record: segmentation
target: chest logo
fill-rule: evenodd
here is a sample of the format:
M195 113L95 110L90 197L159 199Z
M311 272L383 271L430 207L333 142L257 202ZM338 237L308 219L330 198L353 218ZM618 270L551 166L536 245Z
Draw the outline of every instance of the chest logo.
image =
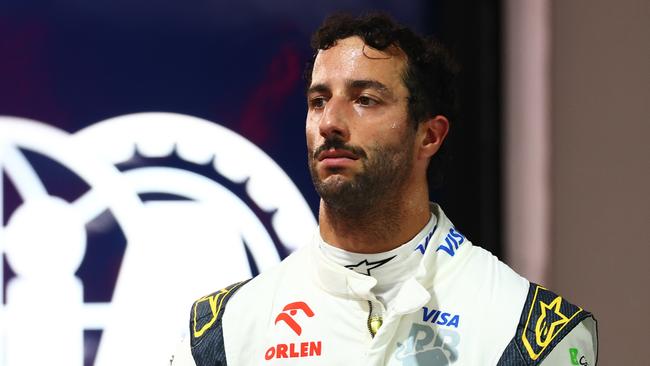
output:
M423 321L428 322L439 325L458 328L460 317L459 315L449 313L434 309L430 309L426 307L423 307Z
M286 343L280 343L270 347L266 351L264 356L267 361L277 358L298 358L320 356L322 352L322 341L302 341L304 342ZM280 322L285 323L299 337L302 333L302 328L295 319L299 311L307 317L310 318L316 314L313 311L305 302L298 301L287 304L275 318L276 325Z
M435 329L428 325L413 323L408 336L403 342L398 342L394 357L403 366L415 366L419 365L436 366L445 366L450 365L458 359L458 348L460 341L460 333L453 329Z
M300 301L288 304L283 308L282 312L277 315L275 319L275 324L282 321L290 327L297 335L301 335L302 329L300 325L296 321L293 317L297 314L298 310L299 310L308 317L313 317L314 313L312 310L305 302Z

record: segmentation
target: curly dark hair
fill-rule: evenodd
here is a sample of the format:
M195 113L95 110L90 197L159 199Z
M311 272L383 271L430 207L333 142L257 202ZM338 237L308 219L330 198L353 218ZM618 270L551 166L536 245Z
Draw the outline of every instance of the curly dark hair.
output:
M416 129L418 124L437 115L444 115L450 121L455 120L458 108L456 84L457 66L447 49L433 37L422 37L410 29L398 24L385 14L375 13L357 17L342 13L329 16L312 36L311 45L314 51L314 56L305 69L305 79L309 88L314 62L319 50L325 50L335 46L337 41L353 36L358 36L368 45L378 50L384 50L393 45L402 50L407 57L407 64L402 79L409 93L408 102L409 117ZM443 176L443 169L449 158L446 146L444 143L439 150L431 159L427 172L429 185L435 187L441 185Z

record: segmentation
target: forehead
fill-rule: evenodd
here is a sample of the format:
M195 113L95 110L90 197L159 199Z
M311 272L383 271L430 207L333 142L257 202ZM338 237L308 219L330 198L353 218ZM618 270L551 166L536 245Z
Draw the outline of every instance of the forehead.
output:
M406 55L399 49L392 46L383 51L375 49L365 44L361 38L355 36L339 40L333 47L326 50L320 50L317 55L312 73L312 85L319 84L334 84L338 82L345 82L351 80L377 80L393 90L402 89L406 90L402 80L402 74L406 66Z

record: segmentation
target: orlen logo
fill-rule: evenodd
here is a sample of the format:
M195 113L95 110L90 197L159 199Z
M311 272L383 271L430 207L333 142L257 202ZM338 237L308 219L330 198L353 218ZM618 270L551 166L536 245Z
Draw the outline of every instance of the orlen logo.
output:
M295 321L293 317L297 314L297 310L301 310L307 317L313 317L314 314L310 307L304 302L294 302L289 304L284 307L282 312L277 316L275 320L276 325L279 321L284 321L297 335L301 335L302 329L300 325Z
M265 358L267 361L276 358L298 358L320 356L322 349L322 341L304 341L306 342L286 343L282 343L269 347L265 353ZM310 318L315 315L311 308L304 302L298 301L287 304L275 318L276 325L280 322L284 322L299 337L302 333L302 328L295 319L299 311L307 317Z

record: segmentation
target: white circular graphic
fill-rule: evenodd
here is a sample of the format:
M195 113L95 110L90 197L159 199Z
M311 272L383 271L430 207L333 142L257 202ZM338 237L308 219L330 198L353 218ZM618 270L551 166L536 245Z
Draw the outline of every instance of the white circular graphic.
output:
M181 333L188 328L189 306L194 299L277 264L282 256L310 240L316 223L312 212L291 180L271 158L243 137L217 124L190 116L168 113L140 113L105 120L71 135L41 123L0 116L0 164L24 202L11 214L6 228L0 227L0 252L6 253L16 275L7 286L18 290L7 291L6 306L0 312L0 325L14 309L31 309L26 288L46 288L51 294L68 300L57 306L66 322L40 319L39 329L50 324L53 331L69 337L53 336L50 340L53 354L33 358L33 362L58 359L68 365L82 365L83 330L102 330L94 365L139 364L165 364ZM73 274L83 258L87 239L80 227L109 208L127 240L111 303L83 303L79 294L83 286ZM89 191L72 203L50 195L37 172L23 155L21 149L32 150L63 165L90 185ZM11 357L33 340L19 341L21 323L0 328L0 356L0 365L17 366L19 361Z

